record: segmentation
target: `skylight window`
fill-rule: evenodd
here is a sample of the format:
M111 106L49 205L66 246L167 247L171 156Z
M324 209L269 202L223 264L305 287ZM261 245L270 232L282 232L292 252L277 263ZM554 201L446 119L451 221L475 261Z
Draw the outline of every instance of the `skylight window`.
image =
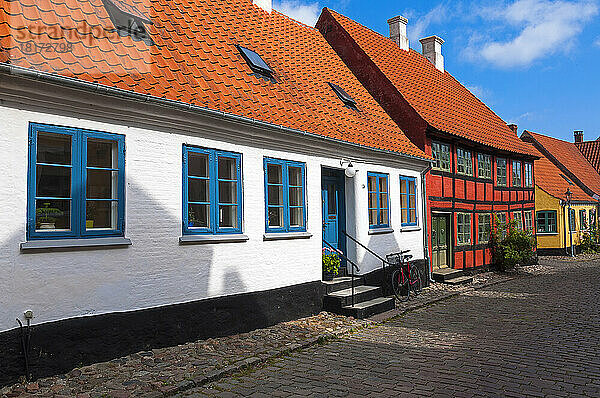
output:
M153 42L146 29L145 24L152 24L152 21L132 6L122 0L103 0L104 4L109 16L120 36L129 36L138 41L143 41L151 45Z
M273 77L274 72L262 58L255 52L251 50L241 46L237 46L237 47L241 54L248 64L253 71L269 78Z
M357 104L356 100L352 97L344 90L339 86L335 84L331 83L329 83L329 84L333 90L343 103L347 106L354 108L356 108Z

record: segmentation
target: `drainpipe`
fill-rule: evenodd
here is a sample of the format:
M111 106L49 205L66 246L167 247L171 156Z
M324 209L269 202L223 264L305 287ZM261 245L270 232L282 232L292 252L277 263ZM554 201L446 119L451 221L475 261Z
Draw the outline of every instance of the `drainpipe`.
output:
M428 231L428 211L427 200L426 177L427 173L432 169L431 163L421 174L422 191L423 213L423 229L424 251L426 262L427 260L428 275L430 283L435 282L432 277L431 264L431 260L429 256Z
M563 216L564 226L563 230L565 251L565 255L568 255L567 242L567 217L565 209L566 205L565 202L562 202L561 204L563 212Z

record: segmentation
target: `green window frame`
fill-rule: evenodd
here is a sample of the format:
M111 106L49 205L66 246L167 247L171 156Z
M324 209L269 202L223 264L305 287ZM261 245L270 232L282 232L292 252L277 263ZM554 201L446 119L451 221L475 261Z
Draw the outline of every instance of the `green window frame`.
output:
M473 162L472 151L460 148L457 148L457 173L459 174L473 176Z
M497 158L496 161L496 175L497 185L500 186L507 186L507 160L503 158Z
M557 211L552 210L550 211L537 211L536 216L537 229L537 233L557 233Z
M478 153L478 177L481 178L487 179L491 179L492 172L491 169L491 155L486 154Z
M482 213L478 215L478 243L489 243L491 231L491 213Z
M513 161L512 164L512 186L517 187L521 187L522 185L522 166L521 161Z
M432 156L434 159L433 169L437 170L451 172L451 166L450 145L438 142L432 142Z
M467 245L471 244L471 213L457 213L457 245Z

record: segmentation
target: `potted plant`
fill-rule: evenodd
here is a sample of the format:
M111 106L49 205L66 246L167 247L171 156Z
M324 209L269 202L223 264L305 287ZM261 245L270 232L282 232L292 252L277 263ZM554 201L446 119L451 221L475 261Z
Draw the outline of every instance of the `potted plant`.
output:
M324 248L322 255L322 259L324 278L325 281L330 281L334 279L334 277L338 275L341 262L339 256L333 250Z
M36 211L36 220L38 224L38 229L47 230L56 229L55 223L58 218L62 217L64 213L59 209L50 207L50 203L44 203L42 208L38 208Z

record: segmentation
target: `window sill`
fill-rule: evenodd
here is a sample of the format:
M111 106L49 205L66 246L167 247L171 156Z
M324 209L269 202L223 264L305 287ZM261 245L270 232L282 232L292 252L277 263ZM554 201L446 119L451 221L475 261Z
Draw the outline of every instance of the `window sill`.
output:
M249 240L249 236L242 234L232 234L228 235L190 235L180 236L179 241L180 245L201 244L233 243L240 242L245 242Z
M371 235L390 234L394 232L393 228L379 228L375 229L370 229L368 233L370 235Z
M306 232L292 232L290 233L268 233L264 234L263 239L265 241L287 240L298 239L308 239L314 236L310 233Z
M407 232L420 231L421 229L421 227L417 225L418 226L409 226L403 227L401 228L401 232Z
M69 239L61 239L33 240L20 243L20 250L23 252L28 251L62 249L77 249L100 248L123 247L132 245L130 238L118 237L107 237L109 238Z
M538 236L554 236L558 235L558 232L554 232L546 233L539 232L535 234Z

